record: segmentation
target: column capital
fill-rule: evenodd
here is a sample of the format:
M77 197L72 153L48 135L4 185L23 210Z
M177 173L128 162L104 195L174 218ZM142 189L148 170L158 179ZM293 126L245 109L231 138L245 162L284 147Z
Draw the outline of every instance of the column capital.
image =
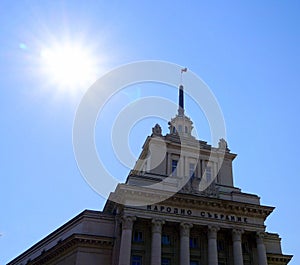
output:
M243 229L239 229L236 228L232 229L232 240L235 241L241 241L241 237L244 232L244 231Z
M155 218L153 219L152 220L152 233L161 233L162 225L166 223L165 222L163 219L159 219Z
M190 230L193 226L193 224L185 222L181 222L183 223L180 223L180 235L183 236L188 236L188 238L190 234Z
M122 219L122 231L120 247L119 256L119 265L126 265L130 264L131 251L132 231L133 222L137 219L136 218L135 216L129 216L123 215L121 221Z
M256 236L257 243L264 243L264 241L263 241L265 236L265 232L258 232L257 231Z
M208 226L208 238L217 238L217 232L221 229L217 226Z
M136 219L136 217L134 216L122 216L122 229L127 229L131 230L133 225L133 223Z

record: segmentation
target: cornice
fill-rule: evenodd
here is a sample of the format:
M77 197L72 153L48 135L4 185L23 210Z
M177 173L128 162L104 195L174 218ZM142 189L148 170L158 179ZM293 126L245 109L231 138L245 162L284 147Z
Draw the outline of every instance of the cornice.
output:
M94 220L109 219L113 220L114 216L108 212L104 213L100 211L88 210L84 210L79 214L60 227L58 228L40 241L35 244L32 246L27 250L8 263L8 265L17 264L19 264L19 261L24 259L33 255L41 249L50 242L53 242L67 231L68 231L77 225L84 220L89 220L87 219Z
M230 160L234 160L237 155L237 154L229 152L228 150L225 151L219 148L209 145L206 141L198 140L194 137L193 136L189 137L181 136L174 134L167 134L164 136L159 136L161 140L162 138L171 150L172 148L179 149L191 150L191 152L196 152L201 154L202 155L224 156ZM147 136L147 137L142 147L142 151L139 158L141 159L146 157L147 155L148 147L151 139L156 137L159 137L158 136Z
M64 254L72 249L79 247L79 246L84 247L96 247L101 246L101 248L112 248L114 243L114 239L109 237L96 236L90 235L78 234L74 234L62 241L59 241L56 246L46 251L42 251L40 256L31 261L27 261L26 265L27 264L34 265L42 265L46 263L55 258L58 258Z
M276 254L272 253L267 253L267 257L268 263L271 262L273 263L271 264L281 265L285 265L289 263L293 256L293 255Z
M145 197L151 201L152 196L154 203L161 199L159 204L166 204L172 206L191 207L209 210L214 211L221 211L225 213L232 214L241 214L244 216L256 217L265 219L271 214L275 207L234 201L196 195L180 193L173 194L173 193L165 191L160 191L148 188L142 187L132 186L123 184L119 184L116 190L113 194L114 199L118 197L119 201L142 201Z
M271 214L275 207L244 203L227 200L215 198L198 196L194 196L189 199L189 195L183 194L176 194L176 195L167 200L166 202L171 204L175 204L179 202L186 207L191 206L197 207L204 208L209 211L221 211L225 213L232 214L241 214L245 216L257 217L266 219L269 214Z

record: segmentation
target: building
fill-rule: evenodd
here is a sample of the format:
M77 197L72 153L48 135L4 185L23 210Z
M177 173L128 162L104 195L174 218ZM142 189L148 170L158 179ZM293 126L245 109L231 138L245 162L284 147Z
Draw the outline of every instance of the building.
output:
M159 265L268 265L287 265L293 256L282 254L279 234L266 232L265 220L273 211L273 207L261 205L258 195L244 193L233 184L232 163L237 155L229 151L226 140L220 139L218 147L213 147L206 142L197 139L192 135L193 123L184 113L184 101L183 86L179 86L179 106L178 113L169 123L169 133L163 136L161 128L157 123L152 130L152 135L147 137L139 158L133 170L129 174L125 183L118 185L107 201L103 211L84 211L7 264L9 265L42 264L87 265L101 264L110 265Z

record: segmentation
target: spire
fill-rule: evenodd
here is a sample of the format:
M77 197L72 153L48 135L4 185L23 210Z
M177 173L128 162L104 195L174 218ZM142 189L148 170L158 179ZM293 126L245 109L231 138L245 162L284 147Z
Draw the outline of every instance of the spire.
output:
M183 85L180 85L179 88L179 103L178 114L179 116L183 116L184 114L184 98Z
M183 72L187 72L187 68L183 68L182 70L181 68L181 82L179 86L179 93L178 110L178 114L168 123L169 125L170 134L174 135L178 135L178 134L185 137L193 137L191 134L193 127L193 123L190 119L190 118L185 115L184 104L184 89L182 80L182 76Z
M184 88L182 84L182 76L183 72L187 72L187 68L183 68L182 70L181 68L181 83L179 87L179 103L178 114L179 116L183 116L184 114L184 92L183 90Z

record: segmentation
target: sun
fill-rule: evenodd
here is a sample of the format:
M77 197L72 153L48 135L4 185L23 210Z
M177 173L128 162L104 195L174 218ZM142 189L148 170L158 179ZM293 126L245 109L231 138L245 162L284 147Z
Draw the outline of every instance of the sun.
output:
M91 51L86 47L72 43L55 43L53 46L42 48L40 53L41 67L43 74L47 76L48 82L58 87L60 90L75 93L87 89L96 79L98 67L97 66L97 62L92 55Z

